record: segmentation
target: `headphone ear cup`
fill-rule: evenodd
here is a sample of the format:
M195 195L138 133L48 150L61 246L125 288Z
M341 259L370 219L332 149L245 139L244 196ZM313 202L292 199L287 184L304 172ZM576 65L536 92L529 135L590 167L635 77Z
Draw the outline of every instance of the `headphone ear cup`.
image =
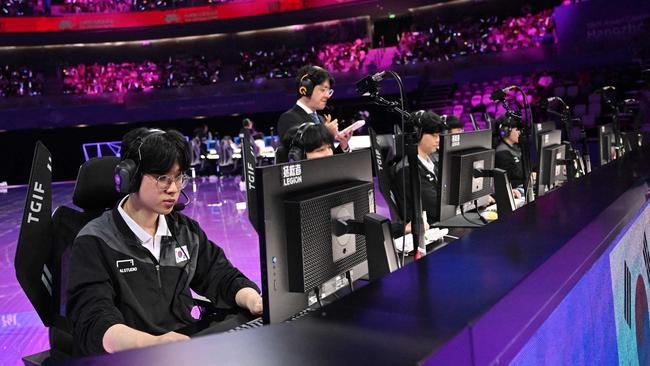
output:
M501 138L506 138L510 133L512 129L510 127L501 125L499 127L499 133Z
M304 75L303 75L300 80L300 85L298 89L298 91L300 95L309 97L312 94L314 86L309 73L308 73Z
M293 146L290 150L288 154L288 161L290 162L294 162L298 161L303 160L303 152L301 148L297 146Z
M135 179L134 175L137 169L136 163L131 159L126 159L119 162L116 166L114 170L114 180L117 192L122 193L132 193Z

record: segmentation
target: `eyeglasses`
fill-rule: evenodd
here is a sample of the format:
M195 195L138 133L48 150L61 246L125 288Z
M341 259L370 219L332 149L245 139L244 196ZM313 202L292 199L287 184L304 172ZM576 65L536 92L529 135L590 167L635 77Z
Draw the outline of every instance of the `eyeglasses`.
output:
M172 182L175 182L177 188L180 190L184 189L187 185L190 177L183 173L175 177L173 177L166 175L154 176L156 175L151 175L156 181L157 188L162 191L168 190L171 186Z
M334 91L335 90L327 87L319 86L318 85L318 90L322 93L324 93L328 95L328 97L331 97L333 95Z

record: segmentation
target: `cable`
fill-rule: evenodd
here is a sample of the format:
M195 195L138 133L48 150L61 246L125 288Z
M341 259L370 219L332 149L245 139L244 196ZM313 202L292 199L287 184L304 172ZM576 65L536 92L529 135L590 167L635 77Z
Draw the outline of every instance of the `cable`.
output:
M314 288L315 296L316 294L317 301L321 310L323 309L322 298L321 300L320 286L319 288L318 286Z
M462 217L468 222L474 225L483 226L485 225L482 223L478 223L471 220L468 217L467 218L465 214L463 205L460 205L460 209Z
M474 200L474 205L481 221L483 224L487 225L488 223L487 219L486 219L482 216L480 211L479 210L478 200Z
M349 270L344 274L346 274L346 278L348 281L349 288L352 293L354 291L354 287L352 279L352 274L350 270Z
M406 203L407 199L406 194L407 189L406 180L406 171L405 166L403 166L402 173L402 185L403 189L402 194L402 205L403 210L402 217L404 221L404 229L406 229L407 208ZM395 72L389 70L388 73L397 81L400 94L401 109L404 110L405 101L404 94L403 85L401 79ZM406 234L405 231L402 240L402 249L400 257L400 267L403 267L405 263L406 248L405 243ZM405 139L402 135L401 143L402 161L406 158L406 148ZM404 136L405 126L405 118L403 114L400 114L401 118L401 132Z
M525 191L524 189L526 204L530 203L529 198L529 190L531 189L530 185L532 176L532 167L531 167L529 146L524 146L530 143L528 136L530 131L532 128L532 110L528 103L527 96L522 88L517 86L517 90L522 94L524 106L524 110L526 117L525 134L526 142L522 145L525 149L526 155L524 161L524 169L525 173L527 168L527 173L528 173L524 182Z

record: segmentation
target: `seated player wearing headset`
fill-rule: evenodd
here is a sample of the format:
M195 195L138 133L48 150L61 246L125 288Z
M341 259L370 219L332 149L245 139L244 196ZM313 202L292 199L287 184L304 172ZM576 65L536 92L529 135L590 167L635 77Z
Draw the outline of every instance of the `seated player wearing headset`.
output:
M277 163L307 159L312 159L334 155L334 137L328 128L321 124L317 124L308 122L301 125L289 129L282 140L276 156L286 156L286 161L280 161L276 158Z
M461 122L459 118L453 115L450 115L445 117L445 123L449 133L453 134L460 133L464 132L464 126L462 122Z
M415 168L419 170L422 206L422 210L427 212L427 218L428 224L433 224L439 215L439 205L440 199L437 192L438 178L438 174L436 165L430 157L437 152L440 140L440 133L446 132L446 127L435 113L421 111L414 114L414 118L418 120L416 124L420 126L420 135L418 143L418 164ZM408 189L410 180L409 169L411 168L408 163L407 156L395 166L395 171L394 178L392 183L396 194L396 198L400 212L406 207L407 216L404 221L410 223L412 219L408 208L411 203L411 197ZM402 176L405 173L406 181L406 186L403 185ZM406 202L403 201L403 196L406 192ZM407 227L406 232L409 231Z
M515 121L510 117L504 114L497 119L496 123L498 131L499 142L496 148L495 163L495 167L505 170L513 188L513 193L516 198L520 198L523 193L524 174L521 150L518 145L519 137L521 133Z
M69 269L67 314L73 328L74 350L78 356L118 351L189 339L179 330L191 328L196 322L191 315L193 301L190 289L216 303L221 299L232 306L237 306L257 315L262 314L262 300L258 287L229 262L222 249L209 240L197 222L173 210L181 191L189 181L185 172L189 167L189 147L183 136L175 131L150 130L140 128L125 134L122 144L122 160L115 169L115 180L119 191L128 193L114 209L89 222L79 233L73 244Z

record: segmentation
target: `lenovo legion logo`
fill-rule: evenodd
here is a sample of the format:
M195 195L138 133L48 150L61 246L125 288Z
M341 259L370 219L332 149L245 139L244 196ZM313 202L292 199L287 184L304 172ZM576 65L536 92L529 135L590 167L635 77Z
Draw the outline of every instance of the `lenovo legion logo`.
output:
M301 164L293 164L287 165L282 167L282 186L289 186L302 183L303 177L302 179Z

